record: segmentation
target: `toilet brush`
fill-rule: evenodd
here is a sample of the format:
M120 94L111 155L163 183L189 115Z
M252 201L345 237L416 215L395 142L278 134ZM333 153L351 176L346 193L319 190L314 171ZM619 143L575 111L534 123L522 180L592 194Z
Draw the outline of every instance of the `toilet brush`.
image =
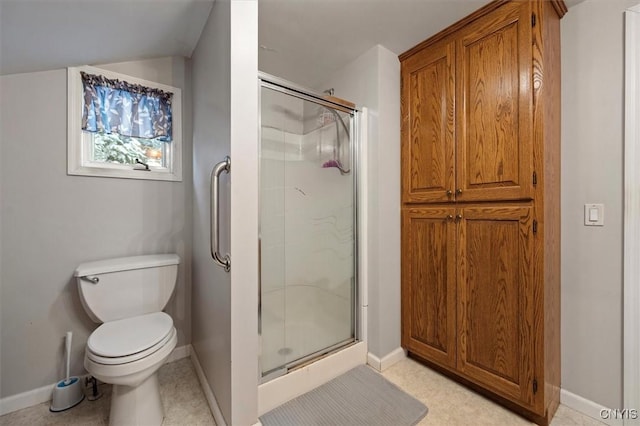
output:
M66 335L66 379L60 381L54 386L50 411L55 412L63 411L73 407L83 401L85 396L81 382L77 376L70 377L70 358L72 337L72 333L70 330Z

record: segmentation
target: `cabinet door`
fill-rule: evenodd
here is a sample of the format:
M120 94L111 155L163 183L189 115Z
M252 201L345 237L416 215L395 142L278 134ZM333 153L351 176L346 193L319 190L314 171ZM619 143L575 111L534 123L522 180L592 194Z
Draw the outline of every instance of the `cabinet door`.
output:
M453 200L454 180L454 42L440 42L411 57L402 63L401 129L402 147L402 194L403 202L432 202Z
M479 207L461 209L460 234L458 258L458 370L488 388L510 399L529 406L533 406L534 350L534 320L532 207Z
M456 224L454 220L455 210L451 208L403 208L402 225L402 343L404 348L441 365L455 367L455 360L456 282Z
M461 30L457 39L456 56L458 74L456 115L457 120L456 183L456 199L461 201L530 199L532 195L533 154L532 147L532 90L531 86L532 58L531 7L530 2L510 2L472 23Z

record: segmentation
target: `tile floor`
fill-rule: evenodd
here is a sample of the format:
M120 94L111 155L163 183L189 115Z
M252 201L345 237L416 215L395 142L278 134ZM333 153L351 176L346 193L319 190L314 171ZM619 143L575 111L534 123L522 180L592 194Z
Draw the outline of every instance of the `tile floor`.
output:
M532 423L482 396L411 359L407 358L383 371L383 376L393 383L425 404L429 410L427 415L417 424L421 426L426 425L466 426L472 424L476 426L495 426L502 425L509 426L532 425ZM602 423L581 414L561 404L550 426L602 426Z
M206 426L215 424L192 364L188 357L165 365L159 371L159 380L161 388L161 396L165 410L164 426L191 425ZM49 411L50 403L44 403L8 414L0 417L0 425L5 426L14 425L37 426L42 425L53 426L108 425L109 407L111 390L111 386L102 384L99 389L105 394L99 399L92 402L86 399L77 406L65 412L53 413Z
M476 425L507 426L532 425L528 421L439 374L410 359L405 359L384 371L383 376L427 405L429 413L418 425L459 426ZM191 361L187 358L163 366L159 373L161 392L166 414L163 425L215 425L203 393L200 387ZM62 413L49 413L49 404L45 403L8 414L0 417L0 425L27 425L31 426L46 425L107 425L110 399L110 385L101 385L104 396L95 402L85 401L73 409ZM603 426L601 423L561 405L551 424L553 426Z

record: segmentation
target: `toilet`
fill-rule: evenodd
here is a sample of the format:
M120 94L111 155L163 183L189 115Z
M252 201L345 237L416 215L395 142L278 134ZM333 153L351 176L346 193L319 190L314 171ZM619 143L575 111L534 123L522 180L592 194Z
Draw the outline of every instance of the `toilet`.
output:
M160 395L157 371L165 362L177 344L176 330L171 317L162 311L174 291L180 259L176 254L161 254L120 258L84 263L75 269L81 303L88 315L95 323L103 323L89 336L85 352L84 365L87 371L99 380L113 385L109 425L160 425L165 417Z

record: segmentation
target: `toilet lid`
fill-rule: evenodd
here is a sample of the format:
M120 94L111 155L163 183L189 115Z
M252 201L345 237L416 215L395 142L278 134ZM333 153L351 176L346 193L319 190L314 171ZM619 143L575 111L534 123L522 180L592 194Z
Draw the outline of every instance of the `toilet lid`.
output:
M105 357L122 357L144 351L157 344L165 338L173 330L173 322L171 317L162 311L104 323L95 330L90 336L87 343L88 349L94 354Z

